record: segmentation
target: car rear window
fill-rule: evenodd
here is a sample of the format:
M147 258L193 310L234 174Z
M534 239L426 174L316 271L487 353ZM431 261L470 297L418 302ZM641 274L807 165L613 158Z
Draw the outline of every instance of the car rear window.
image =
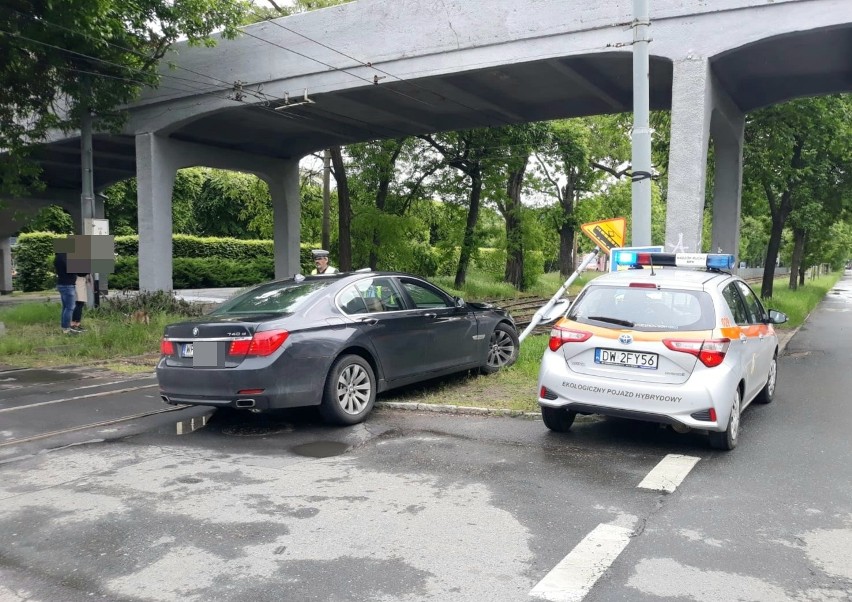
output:
M332 281L312 281L299 283L291 282L283 282L271 283L259 286L226 302L211 313L214 315L220 315L278 313L290 313L294 311L318 291L328 286Z
M650 331L684 331L713 329L715 324L715 313L710 295L703 291L630 287L592 286L588 287L572 306L567 315L570 320L604 326L624 327Z

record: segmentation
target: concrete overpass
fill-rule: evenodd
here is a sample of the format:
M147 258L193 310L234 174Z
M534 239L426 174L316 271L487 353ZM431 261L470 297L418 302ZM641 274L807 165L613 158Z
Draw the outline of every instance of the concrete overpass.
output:
M214 49L178 46L171 58L177 69L163 68L162 85L129 107L130 119L122 134L95 136L95 189L135 175L139 181L140 285L147 290L171 289L171 195L176 169L200 165L253 172L269 183L274 207L276 272L280 277L298 271L299 218L298 163L302 156L332 145L415 134L632 110L631 0L525 0L406 0L359 0L349 4L253 25L236 41L221 41ZM848 0L652 0L650 89L652 109L672 110L666 245L692 251L700 248L708 145L712 138L716 158L712 246L736 253L738 248L744 114L751 110L798 97L852 90L852 8ZM49 189L41 197L15 201L16 209L32 210L59 201L79 216L80 165L79 137L55 138L39 152ZM0 215L0 237L21 225ZM306 91L312 102L299 105Z

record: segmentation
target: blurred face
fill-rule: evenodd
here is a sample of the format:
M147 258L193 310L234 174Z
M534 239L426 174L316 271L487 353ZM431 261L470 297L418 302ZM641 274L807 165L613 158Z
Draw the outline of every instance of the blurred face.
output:
M328 265L328 257L319 257L315 259L315 265L317 270L321 272L325 270Z

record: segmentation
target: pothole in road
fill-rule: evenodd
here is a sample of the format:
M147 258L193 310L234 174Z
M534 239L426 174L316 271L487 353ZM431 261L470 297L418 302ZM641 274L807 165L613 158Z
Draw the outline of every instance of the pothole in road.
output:
M347 444L333 441L318 441L295 446L291 450L298 455L315 458L324 458L341 455L347 451L351 447Z

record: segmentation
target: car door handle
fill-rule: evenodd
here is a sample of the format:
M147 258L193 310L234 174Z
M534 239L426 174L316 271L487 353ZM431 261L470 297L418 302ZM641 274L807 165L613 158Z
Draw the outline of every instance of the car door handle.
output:
M432 312L429 312L424 314L424 317L429 319L433 319L437 318L437 314Z
M360 323L368 325L374 325L378 323L378 319L374 318L366 318L359 320Z

